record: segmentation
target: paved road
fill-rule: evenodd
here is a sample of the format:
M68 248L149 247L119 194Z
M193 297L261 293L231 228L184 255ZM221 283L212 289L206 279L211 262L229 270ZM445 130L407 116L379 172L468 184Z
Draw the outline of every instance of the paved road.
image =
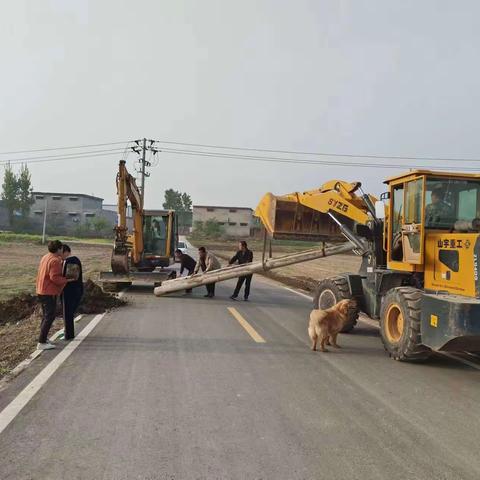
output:
M374 328L362 323L353 334L340 337L343 349L325 354L309 352L305 323L310 307L308 299L255 277L251 303L228 301L234 282L218 285L218 299L203 299L203 290L190 297L155 298L148 290L135 288L129 294L132 305L106 315L0 435L0 479L12 479L273 479L277 480L316 479L408 480L417 479L480 479L480 393L479 370L443 357L424 365L401 364L387 359ZM19 376L6 391L0 393L0 409L57 354L48 351L37 364ZM257 343L228 309L232 306L265 342Z

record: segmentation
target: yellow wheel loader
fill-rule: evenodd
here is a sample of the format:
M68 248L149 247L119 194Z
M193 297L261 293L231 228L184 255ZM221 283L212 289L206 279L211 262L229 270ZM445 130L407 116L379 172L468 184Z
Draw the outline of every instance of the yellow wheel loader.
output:
M382 341L391 358L402 361L426 360L434 351L480 351L480 286L478 261L480 253L480 174L455 174L423 170L415 170L387 179L388 190L377 200L374 196L363 193L360 184L334 180L315 190L281 196L265 195L255 211L272 238L289 238L319 240L334 236L340 231L351 243L354 252L362 257L361 269L355 273L343 273L319 282L314 301L315 308L327 308L344 298L356 298L360 310L370 317L379 320ZM345 330L353 329L358 315L353 313Z

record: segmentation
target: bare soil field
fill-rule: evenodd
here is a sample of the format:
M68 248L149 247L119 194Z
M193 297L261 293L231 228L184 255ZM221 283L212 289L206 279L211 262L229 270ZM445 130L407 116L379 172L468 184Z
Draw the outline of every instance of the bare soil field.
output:
M359 257L353 254L342 254L318 259L277 269L270 272L265 272L265 276L272 278L288 285L308 291L314 291L318 281L333 275L339 274L345 272L355 272L359 269L361 260ZM224 260L232 257L238 248L237 242L223 241L199 240L191 239L190 241L193 245L198 246L203 245ZM320 246L319 244L298 242L279 242L273 245L272 252L272 256L276 257ZM261 260L263 248L263 241L249 241L249 247L254 253L254 260Z
M38 266L40 259L47 251L46 246L35 243L11 242L0 242L0 301L6 300L21 293L34 293L35 287L35 280ZM69 243L73 254L79 257L82 262L84 271L84 280L90 279L95 280L98 278L98 272L102 270L108 270L110 265L111 245L83 244L77 244Z

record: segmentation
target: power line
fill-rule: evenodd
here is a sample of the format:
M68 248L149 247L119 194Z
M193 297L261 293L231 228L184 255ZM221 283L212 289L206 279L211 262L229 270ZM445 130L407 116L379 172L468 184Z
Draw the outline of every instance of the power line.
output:
M0 161L0 165L6 165L10 164L12 165L25 163L27 164L31 164L62 161L73 159L91 158L96 157L109 156L114 155L118 156L122 153L117 151L117 152L91 154L83 155L74 155L66 157L61 155L60 158L51 158L26 160L16 160Z
M436 157L409 156L366 154L333 153L321 152L294 151L292 150L281 150L254 148L242 147L236 147L207 144L201 144L181 142L159 140L158 143L185 146L208 148L230 150L238 150L269 153L288 154L319 156L356 158L379 159L408 160L431 161L460 161L475 162L480 161L480 159L473 159L457 157L458 158Z
M408 160L419 161L453 161L476 162L480 161L480 159L476 159L460 157L453 158L447 157L411 156L390 155L370 154L354 154L348 153L326 152L297 151L293 150L268 149L245 147L228 146L224 145L194 143L163 140L159 140L155 143L194 147L229 150L258 152L280 154L287 154L334 157L355 158L378 159ZM95 147L127 144L126 150L132 141L128 140L125 141L69 146L42 148L27 150L20 150L0 152L0 155L13 155L25 153L32 153Z
M51 151L62 150L74 149L81 148L86 148L104 146L125 144L131 142L127 140L126 141L105 143L93 144L84 145L68 146L55 147L47 148L43 148L28 150L21 150L1 152L0 151L0 155L12 155L26 153L31 153Z
M286 158L278 157L256 156L209 152L204 151L186 150L163 148L161 151L179 155L186 155L203 157L222 158L228 158L249 161L257 161L275 163L300 164L315 165L370 168L382 168L395 169L416 168L420 169L425 168L430 169L432 165L417 165L395 164L368 163L335 161ZM461 167L457 166L447 167L441 166L440 169L456 171L460 169L467 171L478 172L480 168L465 167Z
M40 160L60 158L65 159L72 158L85 155L86 157L90 154L104 153L109 152L123 152L123 149L117 148L115 149L111 149L93 150L81 152L65 153L66 154L53 155L39 156L29 157L15 158L7 160L0 160L0 163L17 163L26 162L34 160Z
M184 155L200 157L233 159L249 161L277 163L351 167L399 169L408 168L431 168L431 165L419 164L386 164L378 162L362 162L331 160L322 160L281 157L265 155L251 155L235 153L203 150L166 148L156 147L155 149L177 155ZM301 155L311 155L365 159L388 160L396 159L407 160L470 162L480 161L473 159L455 159L424 157L405 157L372 155L334 154L264 149L233 147L214 145L186 143L166 141L151 141L149 148L153 148L153 143L197 146L204 148L257 152L273 152L281 154L293 153ZM38 163L114 155L120 155L124 160L129 152L132 141L126 142L117 142L98 144L93 144L89 146L101 146L125 144L124 148L116 148L65 153L65 154L16 158L8 160L0 160L0 164ZM456 166L437 166L444 170L460 170L476 172L480 169L469 166L454 165ZM46 149L16 151L15 153L48 151L78 148L83 146L61 147ZM4 154L9 152L1 152Z

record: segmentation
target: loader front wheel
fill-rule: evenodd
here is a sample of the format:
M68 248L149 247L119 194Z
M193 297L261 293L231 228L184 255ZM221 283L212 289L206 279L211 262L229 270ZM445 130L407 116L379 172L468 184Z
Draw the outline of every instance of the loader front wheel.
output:
M382 304L380 323L381 338L385 348L389 355L394 359L400 361L425 361L432 353L430 349L421 343L420 321L421 319L421 302L422 292L412 287L399 287L390 290L384 297Z
M326 309L332 307L341 300L353 298L350 292L350 288L347 280L345 277L338 276L325 279L319 282L314 299L314 309ZM351 332L357 323L358 311L351 311L347 322L341 331L343 333Z

